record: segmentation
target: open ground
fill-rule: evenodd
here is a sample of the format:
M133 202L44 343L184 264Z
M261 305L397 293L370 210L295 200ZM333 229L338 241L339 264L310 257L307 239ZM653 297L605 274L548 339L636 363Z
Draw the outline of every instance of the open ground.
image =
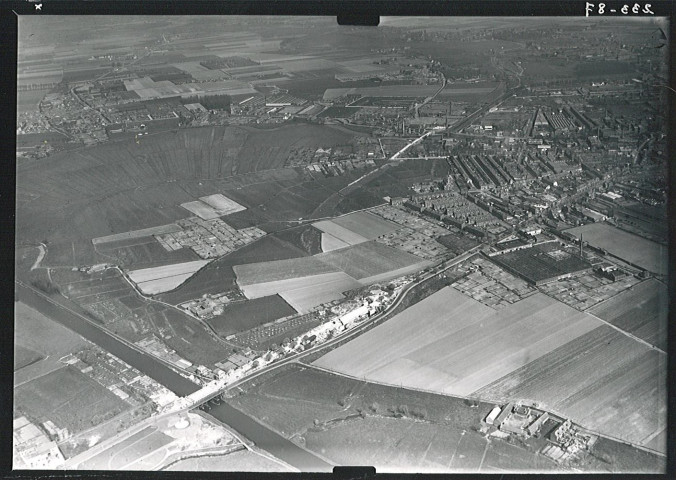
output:
M566 232L574 235L579 239L582 234L583 241L606 250L610 253L652 272L665 275L667 271L667 264L668 248L660 244L604 223L593 223L567 230Z
M230 398L228 402L295 442L340 464L358 464L375 465L378 471L455 472L492 472L509 470L503 459L507 454L520 470L534 472L561 470L560 466L523 446L514 446L498 440L488 442L477 431L480 422L492 408L493 404L367 382L297 365L290 365L241 385L243 393ZM624 466L631 465L631 471L657 471L657 456L632 448L628 445L602 439L597 444L602 462L592 455L585 466L592 471L610 472L619 461Z
M52 420L59 428L67 428L69 432L76 433L91 427L130 408L128 404L111 392L73 367L68 366L16 387L14 391L14 397L16 408L25 413L31 418L36 419L41 422Z

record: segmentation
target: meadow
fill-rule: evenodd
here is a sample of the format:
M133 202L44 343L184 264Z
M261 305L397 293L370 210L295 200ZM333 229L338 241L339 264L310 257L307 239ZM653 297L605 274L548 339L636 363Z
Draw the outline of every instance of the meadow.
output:
M76 352L89 345L87 341L70 330L53 321L36 310L19 301L14 303L15 312L14 321L14 338L15 352L14 381L15 385L25 383L64 366L58 359L70 353Z

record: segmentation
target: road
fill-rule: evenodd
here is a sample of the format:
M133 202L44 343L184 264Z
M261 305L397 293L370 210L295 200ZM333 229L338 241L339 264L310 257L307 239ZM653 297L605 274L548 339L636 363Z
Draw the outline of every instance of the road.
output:
M264 445L282 460L296 467L300 466L307 469L309 464L311 470L324 471L328 468L326 462L310 452L301 453L298 446L231 406L219 408L216 406L211 409L210 414L224 423L233 427L246 438L253 440L260 446ZM302 352L292 355L252 373L205 398L201 403L238 387L242 384L263 375L341 342L348 340L362 333L398 306L412 288L440 272L440 270L426 275L404 287L394 302L383 312L365 321L353 329L323 344L312 347ZM125 440L149 426L155 425L164 418L194 409L195 404L151 417L106 440L86 451L66 461L63 469L71 469ZM483 245L478 245L464 254L442 263L442 271L460 263L474 254ZM275 439L280 447L268 443L269 439ZM123 354L120 359L132 363ZM150 361L158 360L151 356Z

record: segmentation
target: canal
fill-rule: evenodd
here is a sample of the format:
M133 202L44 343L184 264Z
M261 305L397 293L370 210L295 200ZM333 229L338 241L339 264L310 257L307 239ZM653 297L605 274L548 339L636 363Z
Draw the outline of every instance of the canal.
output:
M186 396L199 390L200 386L182 376L149 354L142 353L132 348L105 331L93 325L76 313L69 310L52 300L19 283L14 283L20 301L36 309L49 318L59 323L119 358L167 388L179 396Z
M333 467L328 463L302 448L256 421L241 411L226 403L222 403L211 406L207 413L216 419L232 428L254 443L257 447L270 453L276 457L304 472L331 472Z

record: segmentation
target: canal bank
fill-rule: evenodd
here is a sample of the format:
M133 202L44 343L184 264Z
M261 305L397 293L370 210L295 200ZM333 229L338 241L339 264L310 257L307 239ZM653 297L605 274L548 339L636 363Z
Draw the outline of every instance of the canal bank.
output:
M101 328L94 325L75 312L56 302L44 294L35 291L31 288L16 281L15 287L21 301L34 308L49 318L59 323L122 360L167 388L179 396L183 397L198 391L201 387L176 372L151 355L139 351L122 342Z
M210 410L205 413L236 431L246 438L254 443L256 447L269 453L281 460L304 472L332 472L333 466L320 458L305 450L289 440L263 425L244 413L225 402L216 405L212 405Z

